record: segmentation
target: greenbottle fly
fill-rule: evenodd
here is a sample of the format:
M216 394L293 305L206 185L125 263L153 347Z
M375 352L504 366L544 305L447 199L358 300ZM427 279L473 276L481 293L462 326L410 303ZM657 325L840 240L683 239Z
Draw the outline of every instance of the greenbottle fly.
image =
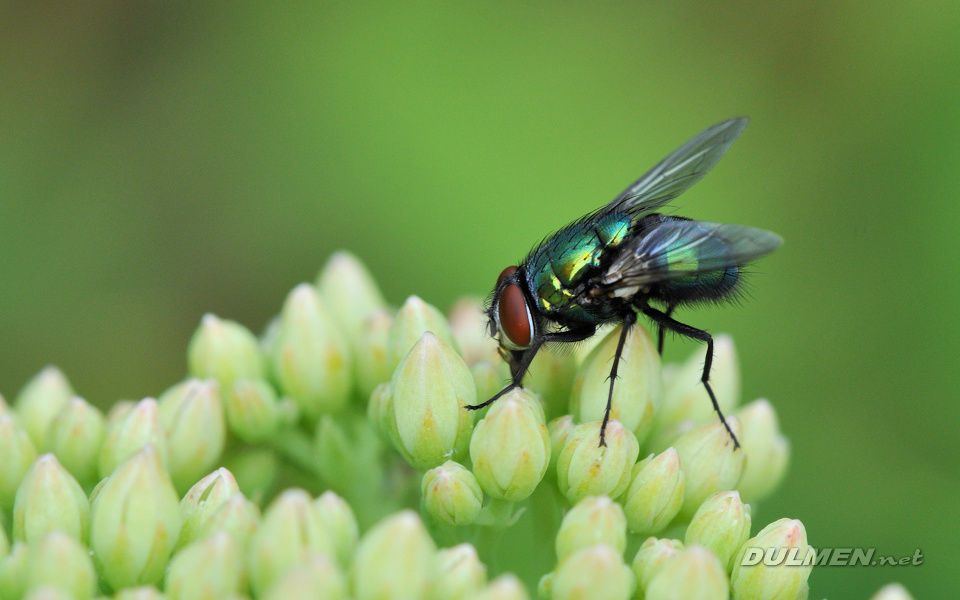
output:
M737 448L739 444L721 411L709 382L714 343L710 333L672 318L675 308L735 299L742 290L743 265L775 250L783 241L776 234L746 226L705 222L656 212L700 180L720 160L748 124L747 118L733 118L708 128L670 154L607 205L575 221L538 244L518 266L509 266L501 272L487 306L490 334L499 340L500 352L511 367L511 383L487 401L466 408L475 410L485 407L513 388L519 387L535 355L545 344L578 342L589 338L605 323L623 324L611 369L609 393L599 439L602 447L621 355L629 329L635 324L641 312L658 327L658 349L662 354L664 331L670 331L708 344L701 380L720 419Z

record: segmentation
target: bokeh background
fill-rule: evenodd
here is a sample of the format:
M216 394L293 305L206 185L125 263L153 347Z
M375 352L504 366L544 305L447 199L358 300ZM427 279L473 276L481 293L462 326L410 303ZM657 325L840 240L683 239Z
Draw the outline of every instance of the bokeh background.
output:
M9 398L46 363L60 365L82 395L101 405L158 393L185 374L185 345L204 311L262 328L293 284L312 279L331 251L347 248L365 260L394 304L413 292L445 310L461 294L485 295L501 269L519 259L540 237L606 202L675 147L714 121L747 114L753 124L716 170L676 203L682 216L752 225L779 232L787 243L757 267L749 302L681 314L686 322L734 335L742 358L744 400L770 397L794 446L791 472L779 495L756 508L757 525L785 516L802 519L816 547L875 547L881 555L925 554L921 567L826 567L813 571L811 598L866 598L885 581L901 580L919 597L959 597L958 562L960 287L960 4L954 2L660 3L463 6L441 3L324 3L84 2L42 3L2 1L0 5L0 390ZM672 341L666 355L677 360L695 349L690 342Z

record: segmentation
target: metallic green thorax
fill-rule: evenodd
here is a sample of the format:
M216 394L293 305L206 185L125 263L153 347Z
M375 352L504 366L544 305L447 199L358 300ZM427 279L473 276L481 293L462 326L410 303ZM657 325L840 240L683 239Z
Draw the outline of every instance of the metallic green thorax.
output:
M628 235L631 225L631 216L621 213L611 213L595 221L587 219L575 223L562 230L538 247L525 262L527 283L539 310L546 315L560 315L576 321L598 322L608 318L613 314L592 314L575 302L575 289L589 270L600 266L601 256L607 250L619 246Z

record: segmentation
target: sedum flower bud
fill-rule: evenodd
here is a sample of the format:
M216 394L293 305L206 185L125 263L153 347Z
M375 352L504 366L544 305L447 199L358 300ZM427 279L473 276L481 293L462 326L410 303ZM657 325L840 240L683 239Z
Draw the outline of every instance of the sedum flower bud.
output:
M743 468L744 456L743 451L735 451L733 442L723 425L718 419L710 423L697 427L679 437L674 443L685 478L684 500L679 516L685 520L690 518L707 497L716 492L731 490L736 486ZM740 439L740 424L736 417L728 416L726 420L736 436Z
M670 600L680 598L695 598L699 600L727 600L729 596L729 585L724 568L719 559L709 550L699 546L690 546L680 552L673 558L666 562L652 578L644 591L646 600ZM754 598L754 596L745 596L742 598ZM765 598L763 595L755 598Z
M557 466L558 487L571 503L591 495L606 495L616 499L626 490L630 481L631 471L639 453L639 447L636 437L616 420L612 420L607 424L605 436L606 446L599 446L601 421L579 424L571 433L558 459Z
M784 477L789 459L789 442L780 432L775 412L771 404L765 399L759 399L742 408L736 413L741 422L743 433L742 448L746 458L741 477L737 486L743 496L751 500L761 500L766 498L777 488Z
M629 600L635 591L635 579L631 570L623 563L621 552L605 544L597 544L580 549L561 560L550 582L550 589L552 600L586 600L596 598L615 600Z
M35 447L29 435L14 419L13 415L0 413L0 471L0 510L9 512L13 507L18 488L26 472L36 457Z
M179 537L176 548L180 548L198 539L198 531L209 518L215 513L232 497L241 491L232 473L225 468L219 468L201 479L189 489L179 504L179 509L181 524Z
M624 346L618 371L618 379L614 389L611 407L611 419L616 419L627 429L633 432L641 444L650 432L662 392L661 369L660 358L655 345L646 329L640 326L634 326L629 330ZM610 370L619 341L622 327L616 327L586 357L573 384L570 401L570 411L578 422L585 422L603 419L609 393L610 383Z
M353 558L350 574L354 598L358 600L421 598L426 595L431 575L436 548L418 516L411 511L401 511L379 522L362 537Z
M40 587L32 589L24 596L24 600L75 600L75 598L68 593L57 587L51 586L40 586Z
M889 584L880 589L870 600L913 600L913 598L906 589L900 583L892 583L894 584Z
M551 449L550 466L548 472L555 476L557 461L569 438L570 434L576 426L571 415L564 415L551 420L547 425Z
M348 596L346 578L337 566L334 560L322 554L312 554L309 558L292 569L281 578L261 597L265 600L345 600Z
M253 591L258 595L263 594L292 568L314 553L320 553L332 559L336 558L336 550L330 536L312 504L311 498L305 491L298 489L288 489L278 496L266 510L261 524L251 541L248 556L248 567Z
M226 598L242 591L244 576L242 549L227 532L219 532L210 537L192 544L179 551L171 560L165 579L165 590L169 600L202 600L214 598Z
M105 431L109 431L113 429L126 418L129 413L138 403L131 400L121 400L114 403L110 408L106 415Z
M398 312L388 334L387 344L389 369L394 370L409 353L427 331L431 332L455 352L458 350L448 324L443 314L437 309L416 296L410 296Z
M46 451L47 434L52 421L62 410L74 393L70 384L60 370L53 366L47 366L31 379L18 394L14 406L21 425L30 436L33 443L39 451Z
M643 536L657 534L667 527L680 510L684 499L685 481L678 456L675 448L669 448L656 457L651 456L633 466L630 483L623 498L624 510L630 530Z
M141 586L137 587L126 588L118 591L114 597L114 600L165 600L166 597L153 586Z
M501 360L498 351L498 345L495 339L488 335L488 325L483 300L476 297L465 297L456 301L450 311L449 320L449 327L452 335L461 351L461 355L466 363L471 367L481 362L495 363Z
M655 575L659 573L665 564L679 554L683 549L683 544L679 540L671 539L661 539L650 537L645 540L640 547L632 563L631 569L637 580L637 597L642 599L646 589Z
M483 588L487 580L486 568L480 561L476 550L472 545L464 543L450 548L439 550L435 556L433 572L429 598L433 600L464 600Z
M0 561L0 598L7 600L19 600L27 589L27 574L29 567L29 548L24 542L15 542L12 547L8 556Z
M74 538L56 530L36 542L30 542L26 575L27 589L35 589L46 586L57 588L76 600L89 600L97 590L97 576L88 549Z
M432 469L449 458L456 459L464 453L469 443L473 420L472 414L462 407L476 402L475 386L469 371L456 352L439 337L427 331L399 365L391 381L395 430L394 445L412 466L420 470ZM394 427L391 423L387 428L393 433Z
M0 526L0 562L9 555L10 548L10 544L4 529L4 527Z
M807 555L814 550L808 546L804 525L798 520L784 518L767 525L755 536L744 543L736 557L730 579L734 596L738 598L761 598L773 600L790 600L806 598L808 589L807 580L813 567L812 563L803 564ZM758 561L745 561L748 552L752 554L763 552L763 559ZM769 561L776 565L767 565Z
M525 588L520 580L514 575L507 573L496 578L479 591L474 594L469 596L470 600L528 600L529 598Z
M154 453L164 466L167 464L167 454L166 439L160 422L157 401L152 398L146 398L138 402L117 421L115 425L108 427L99 457L98 466L101 477L107 477L122 463L148 445L154 446Z
M105 419L99 410L81 398L74 396L67 403L62 412L53 419L47 436L47 448L56 455L61 464L82 484L90 484L97 480L99 455L105 432Z
M257 339L248 329L236 322L219 318L209 313L203 316L199 327L191 339L188 349L188 361L189 371L192 376L199 379L213 378L220 382L222 389L229 389L234 380L248 378L263 378L265 374L264 362Z
M332 540L340 566L346 567L349 563L359 537L359 527L353 511L347 502L332 491L326 491L313 501L314 510Z
M734 490L714 494L708 497L696 512L686 530L685 545L699 545L709 549L717 556L727 572L733 569L733 560L741 546L749 537L751 524L750 507L742 503L738 492Z
M367 414L368 419L373 425L379 436L387 442L397 438L396 423L393 412L393 397L390 383L381 383L372 392L369 400Z
M225 398L225 412L230 431L243 441L250 443L262 442L274 434L280 422L280 415L278 401L272 386L262 379L241 379L234 382Z
M627 523L622 507L606 496L582 498L563 518L556 539L556 552L558 560L561 561L574 552L583 548L603 543L623 553L626 546L626 527Z
M495 499L518 501L529 497L542 479L548 466L550 457L549 435L543 420L542 410L529 392L521 389L514 389L499 399L493 404L484 418L477 424L470 443L470 455L473 465L473 472L485 493Z
M447 461L442 465L426 472L423 478L421 487L423 504L426 512L446 525L462 526L474 523L480 512L483 501L483 493L476 477L468 469L453 461Z
M90 543L101 575L113 589L158 582L161 578L179 534L180 520L177 494L155 448L148 444L118 467L104 484L92 504Z
M168 452L168 470L176 488L181 491L187 490L199 477L208 472L218 463L226 442L226 428L220 396L220 385L214 380L190 379L171 388L159 397L158 404L159 420L164 431Z
M58 530L85 543L88 537L90 522L90 506L86 496L78 482L61 466L53 454L44 454L36 460L26 474L17 493L13 515L13 536L15 540L31 543L38 541L50 532Z
M285 301L280 317L281 321L271 348L269 358L273 374L282 392L293 399L308 419L315 420L322 414L340 412L347 404L352 387L349 343L314 288L307 284L300 284L292 290Z
M260 512L258 506L244 497L242 493L236 492L216 509L207 519L201 521L195 532L194 540L203 540L219 532L227 532L238 546L245 548L254 533L258 527L260 519Z
M360 260L349 252L339 251L332 255L320 272L317 279L317 288L320 295L341 328L352 339L356 339L363 328L365 319L373 312L386 307L386 303L378 286L369 272Z
M379 309L367 315L354 346L355 350L354 357L355 383L361 398L369 397L376 386L389 380L393 372L388 354L388 340L389 332L393 325L393 315L385 309Z
M688 419L698 423L703 423L717 418L706 389L701 382L701 377L707 348L701 347L686 362L671 374L669 384L665 386L663 402L656 415L655 426L658 430ZM725 415L730 414L740 398L740 378L737 357L732 338L726 335L719 335L714 338L714 354L710 377L710 385L716 396L719 406Z

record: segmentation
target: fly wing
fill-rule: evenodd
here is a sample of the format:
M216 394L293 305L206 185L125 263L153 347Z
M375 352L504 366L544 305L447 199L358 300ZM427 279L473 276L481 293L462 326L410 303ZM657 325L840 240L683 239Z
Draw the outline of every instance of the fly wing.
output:
M669 219L661 222L626 246L608 269L602 280L602 284L611 288L642 286L736 266L741 266L773 251L782 243L782 239L772 232L740 225L722 224L688 220Z
M656 210L684 192L702 178L723 156L740 135L748 123L748 118L738 117L721 122L705 130L678 148L625 190L608 205L600 211L604 213L615 212L625 212L635 215Z

